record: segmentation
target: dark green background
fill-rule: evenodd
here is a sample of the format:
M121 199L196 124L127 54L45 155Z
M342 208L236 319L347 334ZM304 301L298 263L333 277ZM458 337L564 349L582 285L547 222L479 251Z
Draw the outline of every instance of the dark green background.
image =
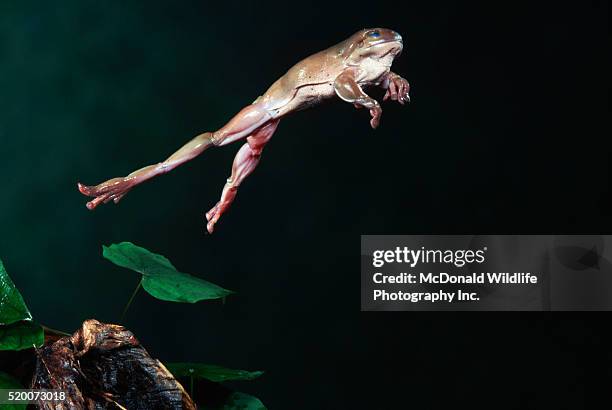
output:
M590 315L496 314L371 314L359 312L359 234L462 233L609 233L611 228L609 125L609 59L608 5L606 1L470 3L437 1L399 6L390 2L345 3L263 2L34 2L3 1L0 5L0 230L0 255L38 321L55 328L74 330L86 317L115 322L139 277L102 259L100 245L129 240L167 256L181 269L238 292L225 303L170 304L139 294L125 321L151 353L165 361L199 361L268 372L262 379L240 387L260 397L271 409L438 408L445 401L463 405L492 399L496 408L543 408L553 394L569 408L580 408L587 363L609 364L611 353L599 354L601 322ZM412 83L412 105L384 104L381 128L371 131L366 113L338 101L283 119L255 174L242 186L237 201L210 236L204 234L203 214L217 201L238 145L211 151L170 174L132 191L119 206L107 205L90 214L75 182L94 184L164 158L196 133L216 129L262 92L300 58L338 42L362 27L385 25L403 34L406 49L393 68Z

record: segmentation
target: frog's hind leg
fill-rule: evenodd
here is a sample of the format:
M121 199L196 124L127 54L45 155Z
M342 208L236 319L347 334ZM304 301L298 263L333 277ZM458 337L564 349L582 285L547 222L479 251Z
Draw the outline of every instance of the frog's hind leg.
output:
M210 211L206 213L207 225L207 229L210 234L214 231L214 227L223 213L227 210L235 198L239 185L243 182L245 178L251 174L259 163L262 151L265 145L270 139L274 133L278 125L280 119L276 119L268 122L256 130L247 138L247 142L242 146L235 157L232 167L232 172L223 189L220 200L217 203Z
M78 188L81 194L95 198L87 203L87 209L94 210L98 205L112 201L117 203L134 187L158 175L166 173L180 165L198 156L212 145L219 146L225 145L248 136L272 118L264 104L260 103L255 103L243 109L218 131L202 133L194 138L169 157L165 161L152 165L147 166L131 173L125 177L114 178L95 186L88 186L78 183Z
M272 116L264 104L256 101L256 102L244 108L225 125L220 129L214 133L213 138L215 145L221 146L226 145L241 139L250 135L256 130L272 119Z

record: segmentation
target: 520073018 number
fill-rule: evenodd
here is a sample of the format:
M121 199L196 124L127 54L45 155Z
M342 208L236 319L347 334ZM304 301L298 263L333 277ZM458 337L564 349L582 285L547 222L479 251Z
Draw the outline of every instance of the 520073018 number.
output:
M17 389L13 390L7 389L6 390L2 389L0 392L0 404L5 404L26 403L34 401L64 401L67 395L65 390L49 390Z

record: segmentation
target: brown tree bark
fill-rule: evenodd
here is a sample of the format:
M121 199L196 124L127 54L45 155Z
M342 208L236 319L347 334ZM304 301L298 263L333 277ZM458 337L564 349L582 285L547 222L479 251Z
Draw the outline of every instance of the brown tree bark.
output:
M71 336L63 336L55 335L46 339L45 345L37 350L31 385L32 389L61 389L67 391L67 399L62 402L40 402L34 403L41 409L196 409L194 403L182 386L164 366L160 361L151 358L132 333L121 326L101 323L95 320L88 320Z

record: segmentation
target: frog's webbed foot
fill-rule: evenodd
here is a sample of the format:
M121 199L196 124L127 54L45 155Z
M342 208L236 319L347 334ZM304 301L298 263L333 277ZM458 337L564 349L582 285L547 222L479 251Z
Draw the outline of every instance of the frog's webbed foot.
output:
M384 80L383 83L383 88L386 88L386 92L382 100L385 101L390 98L390 99L398 102L403 105L407 102L410 102L410 98L409 93L410 87L408 81L398 75L394 73L390 72Z
M356 105L357 107L362 106L368 108L371 116L370 122L371 128L375 129L379 126L382 113L382 109L380 105L376 100L370 98L367 100L365 100Z
M94 210L98 205L112 201L118 203L124 195L125 196L134 185L134 179L130 178L115 178L95 186L86 186L80 183L77 184L79 191L87 196L95 198L87 203L86 206L89 210Z
M233 202L236 196L238 187L230 177L225 185L220 199L213 208L210 209L205 215L207 222L207 228L208 232L212 234L214 231L215 224L219 221L220 217L227 211Z
M207 225L207 231L212 234L214 231L214 227L220 218L223 213L229 208L230 203L223 204L220 200L217 204L206 213Z
M380 119L382 114L382 109L377 101L373 99L373 101L370 105L369 111L371 116L370 124L373 129L376 129L380 123ZM368 101L363 101L359 103L354 103L354 106L357 110L368 105Z

